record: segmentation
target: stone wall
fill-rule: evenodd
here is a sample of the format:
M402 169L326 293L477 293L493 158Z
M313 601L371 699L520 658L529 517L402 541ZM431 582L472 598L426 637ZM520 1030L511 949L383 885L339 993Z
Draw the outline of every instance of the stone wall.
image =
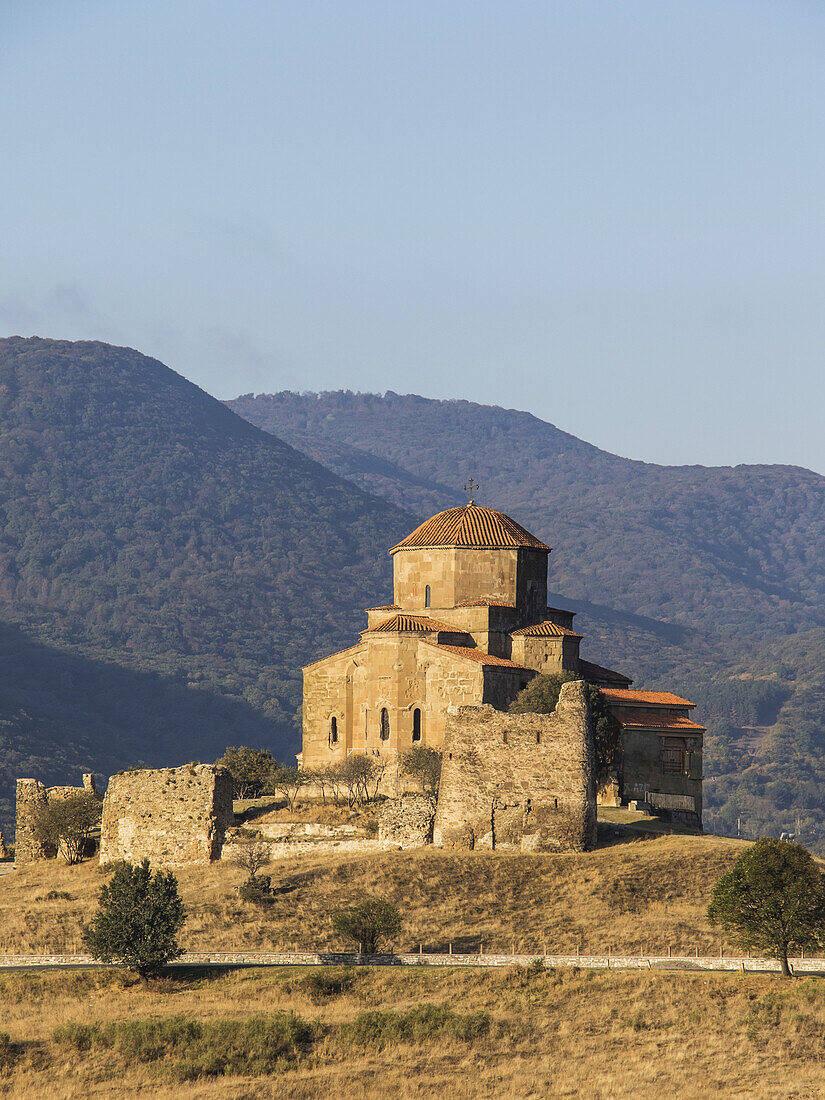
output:
M448 719L440 790L434 829L434 843L447 847L537 850L590 850L596 843L596 820L593 733L583 681L564 684L556 709L551 715L501 713L490 706L464 707Z
M422 794L412 794L396 799L389 799L383 803L379 815L379 840L383 846L405 849L422 847L432 842L435 807L434 800Z
M227 769L215 765L194 764L176 768L121 772L111 778L104 801L101 831L100 864L104 866L122 860L136 863L148 858L155 865L170 867L219 859L226 831L234 822L231 777Z
M55 856L55 850L43 845L37 838L35 824L39 810L50 802L68 798L84 792L97 793L92 773L83 774L83 784L79 787L61 785L48 788L38 780L30 778L17 779L16 801L15 863L24 864Z

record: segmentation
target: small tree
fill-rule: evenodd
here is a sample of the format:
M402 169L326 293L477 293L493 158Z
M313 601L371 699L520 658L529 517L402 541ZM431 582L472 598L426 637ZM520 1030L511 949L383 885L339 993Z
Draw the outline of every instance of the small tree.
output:
M351 808L362 803L370 801L370 782L375 775L376 767L372 758L359 754L353 753L338 765L338 772L341 784L347 793L348 804Z
M82 935L83 941L95 958L107 963L116 962L135 970L144 980L161 972L167 963L183 953L176 939L186 919L186 912L178 891L177 880L171 872L151 872L149 860L144 860L139 866L125 862L117 865L110 881L102 886L99 896L99 908L91 923L84 927Z
M233 794L236 799L252 799L260 797L262 793L271 788L275 772L279 766L268 750L257 750L244 746L234 747L230 745L216 763L229 769L233 782Z
M261 905L267 903L272 898L271 877L260 873L271 861L269 845L262 841L251 840L238 845L231 859L235 865L247 873L247 877L238 890L242 901L252 902Z
M270 789L278 792L286 799L289 809L293 809L298 793L308 780L308 775L296 767L292 768L282 767L275 771L272 779Z
M442 766L442 754L429 746L417 745L401 756L401 773L411 777L418 781L423 793L434 799L437 798Z
M34 822L35 837L46 847L57 851L70 865L81 862L93 833L100 824L102 809L102 800L91 791L82 791L62 799L55 799L38 808Z
M617 767L620 748L620 733L618 725L612 719L603 694L593 685L586 682L585 687L593 727L594 739L596 782L600 785L610 779ZM576 673L565 671L560 673L539 674L522 690L510 706L509 713L541 713L548 714L555 710L563 684L582 679Z
M715 885L708 911L710 924L720 925L734 937L741 948L759 951L779 961L783 977L792 975L787 956L791 947L815 950L825 945L825 879L809 852L799 844L772 838L760 838L738 858L735 864Z
M376 953L379 943L391 939L401 931L402 920L397 907L384 898L367 898L358 904L349 908L336 911L332 917L333 926L336 932L357 944L362 952L368 954Z

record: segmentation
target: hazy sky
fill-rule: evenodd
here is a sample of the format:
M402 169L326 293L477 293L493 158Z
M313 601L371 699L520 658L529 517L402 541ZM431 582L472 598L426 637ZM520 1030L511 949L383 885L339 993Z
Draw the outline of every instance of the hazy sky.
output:
M284 389L397 390L523 408L613 452L664 463L789 462L825 471L825 5L819 0L567 0L563 2L230 0L0 0L0 333L105 339L150 353L219 397Z

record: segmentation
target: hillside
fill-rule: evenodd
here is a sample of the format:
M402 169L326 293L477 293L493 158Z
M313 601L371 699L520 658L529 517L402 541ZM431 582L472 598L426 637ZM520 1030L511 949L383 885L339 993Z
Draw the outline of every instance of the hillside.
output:
M227 404L239 414L311 455L353 482L423 517L467 499L460 490L469 474L481 482L480 501L510 513L555 548L549 560L553 603L577 609L585 656L627 671L643 687L669 686L700 702L697 716L709 726L706 763L706 821L711 828L753 836L763 831L797 830L805 842L825 850L825 477L787 466L663 467L611 455L526 413L457 401L433 401L414 396L332 393L247 395Z
M167 367L134 351L101 344L13 338L0 341L0 740L0 820L8 823L11 782L22 771L53 782L71 779L72 768L106 771L140 761L158 764L213 758L229 742L265 745L283 759L300 746L294 716L300 698L300 664L351 641L363 608L385 598L390 576L385 548L410 529L411 519L246 422Z
M0 997L14 1057L3 1067L3 1080L14 1095L55 1097L121 1095L293 1098L343 1094L361 1097L454 1097L627 1096L644 1089L683 1097L820 1095L825 1076L818 1040L825 1025L825 998L816 978L784 983L764 974L597 970L547 971L533 965L495 969L451 967L288 967L176 973L147 986L122 970L1 974ZM597 951L719 954L720 935L706 923L705 907L713 885L744 845L716 838L671 836L580 853L551 855L425 850L358 856L339 854L300 862L282 860L270 868L277 897L268 909L238 903L236 889L243 872L227 863L176 871L189 917L181 941L193 950L343 947L331 928L331 912L365 894L383 893L399 907L404 923L395 947L494 951ZM76 867L48 860L5 877L0 895L0 952L73 951L103 882L93 861ZM277 1046L280 1013L302 1025L305 1041Z

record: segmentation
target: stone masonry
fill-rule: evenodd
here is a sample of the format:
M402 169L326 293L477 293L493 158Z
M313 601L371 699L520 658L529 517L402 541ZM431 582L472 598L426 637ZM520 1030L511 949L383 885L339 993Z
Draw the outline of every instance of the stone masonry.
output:
M96 793L94 778L91 772L83 775L82 787L58 786L48 788L38 780L30 778L23 778L17 780L16 800L15 863L24 864L51 857L56 854L54 850L50 850L37 839L35 822L39 811L50 802L72 797L85 791Z
M383 846L405 849L422 847L432 842L433 826L435 811L434 799L422 794L408 794L401 798L385 800L381 808L379 818L379 840Z
M148 858L155 866L172 867L195 863L206 863L220 858L226 830L234 823L232 779L227 769L216 765L194 764L176 768L120 772L111 778L104 801L101 831L100 865L105 866L123 860L136 863Z
M443 847L513 849L539 851L592 849L596 841L596 803L593 736L584 682L576 681L564 685L555 711L551 715L502 713L491 706L463 707L448 719L445 735L443 767L434 830L434 843Z
M8 854L5 842L1 831L0 834L0 860L6 859Z

